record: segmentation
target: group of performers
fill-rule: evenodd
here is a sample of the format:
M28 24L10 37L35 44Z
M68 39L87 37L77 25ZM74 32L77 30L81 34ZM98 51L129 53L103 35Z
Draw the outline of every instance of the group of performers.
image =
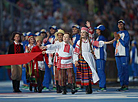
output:
M123 91L128 90L128 86L129 82L128 80L129 76L128 74L129 52L129 46L130 38L128 33L125 27L125 21L119 19L118 24L119 31L114 33L114 39L110 41L107 41L106 34L106 28L102 25L100 25L92 29L90 25L90 22L86 21L86 27L81 27L81 28L77 25L72 26L72 34L65 32L61 29L57 29L57 27L53 26L49 27L50 33L43 29L35 34L33 34L30 32L24 33L24 37L25 41L21 42L21 34L18 32L14 32L12 40L13 40L13 44L10 45L8 53L11 54L24 53L43 52L30 62L23 64L24 71L22 72L21 65L11 65L11 77L13 85L13 92L21 92L19 89L21 77L22 74L24 75L23 82L30 86L30 90L32 91L32 87L34 87L34 91L41 93L43 88L45 87L49 88L49 85L51 81L51 76L53 79L53 87L57 87L56 88L57 93L67 94L67 85L70 86L71 92L73 94L77 92L76 87L84 86L86 89L86 94L92 94L92 84L99 82L99 87L98 91L106 91L106 85L105 66L107 54L106 51L106 44L113 44L115 48L115 57L118 71L118 75L120 79L120 83L121 87L116 91ZM94 29L95 29L98 36L96 40L94 40Z

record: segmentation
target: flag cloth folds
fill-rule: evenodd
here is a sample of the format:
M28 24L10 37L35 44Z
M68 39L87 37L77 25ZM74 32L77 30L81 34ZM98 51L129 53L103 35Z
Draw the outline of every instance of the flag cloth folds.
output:
M25 64L29 62L35 58L43 52L34 52L32 53L26 53L14 54L0 55L0 66L14 65L18 65Z

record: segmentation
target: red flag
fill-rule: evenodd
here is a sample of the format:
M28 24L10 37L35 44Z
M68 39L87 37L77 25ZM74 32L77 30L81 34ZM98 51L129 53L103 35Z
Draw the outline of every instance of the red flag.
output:
M33 59L37 57L37 56L41 54L41 52L35 52L31 53L26 53L14 54L0 55L0 66L14 65L18 65L25 64L29 62Z

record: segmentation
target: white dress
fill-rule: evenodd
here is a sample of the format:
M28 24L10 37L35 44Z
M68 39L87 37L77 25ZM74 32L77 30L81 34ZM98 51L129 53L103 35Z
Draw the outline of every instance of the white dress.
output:
M92 53L91 52L90 44L89 43L88 38L86 41L82 40L82 55L84 59L88 64L92 72L93 83L94 82L95 84L98 80L99 82L99 78L98 75L96 71L96 66L94 57ZM77 62L79 59L78 60L78 56L80 53L80 48L79 50L80 46L80 40L79 40L76 45L74 52L73 59L74 64L76 60ZM97 46L100 46L98 47L103 46L104 43L102 42L98 43L100 42L97 42ZM94 41L91 41L92 44L94 44Z

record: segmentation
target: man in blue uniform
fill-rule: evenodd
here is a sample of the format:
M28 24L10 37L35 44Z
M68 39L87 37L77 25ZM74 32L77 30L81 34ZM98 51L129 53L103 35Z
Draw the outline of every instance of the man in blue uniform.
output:
M26 78L26 68L22 66L22 74L23 86L22 87L26 89L30 88L28 86L28 84ZM25 47L28 46L29 42L28 41L28 35L25 33L23 33L24 38L24 42L23 40L22 43L24 51L25 51Z
M80 33L79 35L80 30L80 26L79 25L76 25L72 26L72 33L73 35L72 36L73 48L75 48L77 41L80 40Z
M116 40L113 44L113 45L115 48L115 56L118 72L118 76L120 80L120 82L121 88L117 89L117 91L124 91L128 90L129 78L128 68L129 60L129 49L130 37L128 32L125 28L125 21L121 20L118 21L118 25L119 31L116 33L115 31L114 34Z
M46 69L44 77L43 85L47 87L45 88L49 88L49 84L51 83L51 76L53 80L53 88L55 88L54 81L54 74L52 63L53 64L52 58L53 60L52 55L49 55L49 62L47 66L46 64ZM53 25L54 26L51 26L49 27L50 31L50 35L48 40L47 41L44 45L45 46L49 44L54 44L55 39L55 35L54 35L56 31L57 33L57 27ZM51 69L51 70L50 71L50 69Z

